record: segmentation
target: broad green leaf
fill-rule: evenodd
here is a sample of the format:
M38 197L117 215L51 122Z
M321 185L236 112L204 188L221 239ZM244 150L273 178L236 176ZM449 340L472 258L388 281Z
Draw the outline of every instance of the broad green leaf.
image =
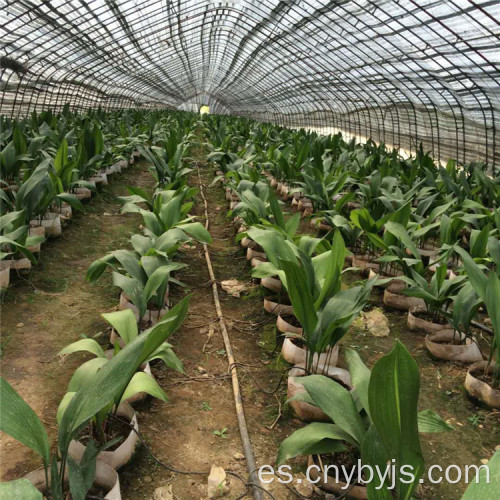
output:
M134 313L129 309L124 309L126 310L100 314L107 322L111 324L126 345L136 338L138 334L138 328Z
M484 302L486 299L486 290L488 282L488 278L474 261L470 255L463 249L455 245L454 249L459 253L462 258L467 275L473 287L476 292L481 298Z
M102 366L108 362L108 357L98 357L90 360L84 363L77 368L73 374L68 385L68 391L75 392L88 382L91 378Z
M212 239L209 233L205 228L200 222L191 222L193 223L181 224L175 227L181 228L188 234L197 241L203 243L210 244L212 243Z
M0 430L2 431L31 449L41 456L46 467L50 462L50 447L48 437L44 427L41 421L31 408L2 376L0 379Z
M0 482L0 498L7 500L9 499L26 500L42 500L44 495L27 479L18 479L12 481L4 482Z
M78 463L70 456L68 456L69 482L72 500L85 500L87 493L90 489L94 481L96 469L96 462L99 451L95 445L94 441L91 439L86 447L80 463Z
M500 490L500 451L496 451L485 467L481 467L479 474L479 482L477 482L475 477L469 479L469 485L464 494L461 500L487 500L497 498ZM468 470L471 475L473 470Z
M489 253L495 264L497 268L497 274L500 275L500 239L492 236L491 235L488 239L488 249Z
M498 356L500 353L500 279L494 272L490 272L487 284L485 296L484 300L488 314L491 320L491 325L494 332L494 341L493 343Z
M156 398L167 401L167 396L152 376L144 372L141 371L134 374L123 395L121 401L123 401L139 393L144 392Z
M59 177L63 171L66 164L68 160L68 143L66 139L67 138L63 138L59 147L56 155L54 159L54 167Z
M402 499L409 499L414 490L423 471L424 463L419 441L417 410L420 382L417 365L404 346L400 341L396 340L395 346L390 353L380 358L373 367L369 387L369 403L370 415L380 440L384 447L388 456L396 460L396 470L405 465L412 466L415 480L412 484L405 484L400 481L401 474L396 482L397 498Z
M372 425L365 434L365 438L361 446L361 459L363 464L371 466L374 472L374 479L366 484L369 500L393 500L394 496L387 486L390 486L390 479L381 484L381 481L377 473L376 468L381 471L382 477L386 469L387 465L393 457L390 456L382 443L374 425Z
M303 384L309 395L318 407L336 424L360 445L363 441L365 432L365 426L361 417L358 412L354 401L350 392L339 383L323 375L312 375L300 378L300 383Z
M303 326L305 335L311 335L315 330L318 320L315 310L313 298L309 292L304 286L307 281L306 275L303 269L293 262L280 261L280 267L285 271L287 288L293 308L294 313L302 326Z
M277 465L280 465L297 456L304 456L312 454L319 454L339 452L345 450L345 447L341 441L351 441L351 437L347 434L335 424L315 422L297 430L282 442L278 451Z
M445 432L453 430L453 427L448 424L442 420L440 416L431 409L428 409L423 411L418 414L418 429L420 433L432 433Z
M76 195L68 193L61 193L57 195L57 197L67 203L73 208L82 212L84 212L85 211L83 205Z
M395 236L402 242L405 247L409 249L415 258L419 259L420 255L418 250L415 244L407 232L405 227L398 223L389 221L385 225L385 229L391 233Z
M270 204L271 211L274 217L274 221L277 226L285 231L285 223L282 210L273 189L269 187L268 192L268 200Z
M368 391L371 373L370 371L361 359L358 353L352 349L347 349L345 352L346 360L348 365L352 383L355 391L363 407L370 417L369 408L369 404Z
M85 338L75 342L67 346L59 351L58 355L65 355L77 352L86 351L94 354L98 357L105 357L104 351L97 341L89 338Z

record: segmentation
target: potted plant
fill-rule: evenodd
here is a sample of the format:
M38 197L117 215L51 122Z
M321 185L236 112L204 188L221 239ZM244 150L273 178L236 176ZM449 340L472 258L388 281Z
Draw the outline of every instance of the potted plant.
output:
M10 280L10 269L20 272L31 269L31 264L37 262L30 249L44 241L44 236L29 236L29 226L24 224L25 218L23 210L6 213L0 217L0 289L4 289L8 287Z
M282 464L293 457L301 455L309 456L309 476L322 488L337 494L343 494L353 498L410 498L417 487L425 466L420 445L419 432L440 432L452 429L431 410L417 411L420 381L417 365L401 342L397 340L391 352L378 360L371 371L363 363L355 351L349 349L346 355L354 391L350 391L337 382L321 375L312 375L301 378L305 391L296 398L318 407L329 417L329 423L314 422L296 431L281 444L278 452L277 463ZM379 485L378 481L346 484L346 478L326 476L324 469L325 465L356 464L359 459L363 465L378 466L382 471L392 462L395 466L395 476ZM399 468L403 465L413 466L413 481L408 481ZM390 480L394 485L394 489L390 490Z
M149 364L155 360L162 360L166 366L182 372L182 363L173 352L169 343L165 342L151 353L131 379L120 400L102 410L90 422L88 427L80 433L84 438L93 437L99 446L112 439L111 435L122 433L123 439L115 449L101 452L98 458L114 469L117 469L129 462L139 441L137 433L138 429L137 417L130 404L143 400L148 394L166 402L166 396L152 375ZM68 390L59 407L58 417L60 421L66 407L80 387L88 382L89 378L106 363L121 352L120 342L115 343L114 349L106 351L93 339L85 338L71 344L60 351L58 355L66 355L77 352L89 352L97 356L79 367L75 372L68 386ZM125 310L102 315L113 327L123 341L123 347L134 341L139 334L134 315L130 310ZM72 441L69 448L69 454L75 459L81 459L85 450L85 444L80 438ZM127 421L120 429L113 421L114 416L121 417ZM152 329L162 327L158 322ZM112 406L116 409L116 414L111 413Z
M90 441L80 462L75 461L69 454L70 443L87 424L94 417L111 403L121 400L123 395L138 367L179 327L186 316L189 296L168 312L159 325L139 336L88 378L87 383L82 385L69 402L59 422L57 450L51 455L48 436L39 418L9 384L4 378L0 379L0 400L2 408L0 419L1 430L30 448L42 457L43 468L27 476L28 482L16 483L21 489L19 495L33 496L33 485L56 499L63 499L69 490L74 500L83 500L94 483L95 479L99 480L98 486L105 488L108 500L116 500L120 498L118 477L113 470L98 462L97 458L102 449L98 448L93 440Z
M464 249L455 248L462 258L469 281L475 292L484 305L491 320L493 335L492 346L489 359L475 363L469 368L464 385L469 394L475 398L494 408L500 408L500 368L499 364L500 354L500 313L499 309L500 299L500 244L496 238L491 238L488 243L490 248L490 253L497 269L484 271Z

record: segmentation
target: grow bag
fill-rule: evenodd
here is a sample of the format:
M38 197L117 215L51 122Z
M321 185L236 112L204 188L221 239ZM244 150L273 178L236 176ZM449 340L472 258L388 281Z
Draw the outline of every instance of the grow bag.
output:
M95 474L94 485L105 490L106 494L103 500L122 500L118 473L113 469L101 461L97 461ZM39 469L29 473L25 476L38 490L43 492L46 488L45 473L44 469ZM65 479L67 482L68 470L66 467ZM50 473L49 475L49 484L50 482Z
M310 220L310 225L312 228L317 229L328 232L332 229L332 226L331 226L324 221L324 219L316 218Z
M268 296L264 298L264 308L268 313L276 315L292 315L294 314L292 305L276 302L276 298Z
M415 297L411 297L401 294L401 288L397 287L390 286L384 290L383 301L384 305L398 310L407 311L413 308L426 309L425 303L422 299Z
M389 278L391 280L386 283L380 285L376 285L377 287L386 288L391 287L391 290L394 292L403 290L406 286L406 283L396 277L389 276L387 275L379 274L379 278L380 280ZM372 268L368 268L368 279L373 279L377 274ZM403 276L402 272L399 276Z
M427 310L421 308L413 307L408 310L407 322L409 329L415 331L420 331L428 333L432 333L441 331L445 331L449 330L453 332L453 330L447 324L437 323L423 319L418 316L418 312L424 312Z
M8 261L2 260L4 261L0 261L0 290L5 290L3 289L9 288L8 287L10 283L10 261Z
M379 271L380 266L379 263L372 262L375 256L364 255L356 254L352 254L352 266L359 268L362 270L367 270L372 269L375 273Z
M468 338L462 333L448 329L432 333L426 336L425 340L426 346L430 353L437 358L450 361L458 361L466 363L473 363L484 360L477 343L473 339Z
M250 262L251 262L251 267L257 267L262 264L268 261L259 257L254 257L256 258L252 258Z
M90 199L92 196L92 192L89 188L83 187L77 187L79 188L75 188L75 192L74 193L79 200L83 200Z
M305 402L295 400L289 402L290 407L292 408L297 417L304 421L314 421L331 422L330 418L319 408L315 406ZM287 391L287 398L290 399L298 394L306 392L305 388L300 382L300 378L307 374L303 364L294 366L289 372ZM348 371L337 367L320 365L315 367L315 373L320 373L332 379L340 382L345 386L352 390L350 375Z
M251 260L254 258L259 258L267 261L266 254L263 252L258 251L252 248L247 248L246 257L247 260Z
M277 293L281 292L282 288L282 284L280 279L271 277L266 277L261 279L260 284L262 286L267 289L276 293Z
M291 324L284 319L282 315L278 315L276 322L276 326L278 330L279 331L283 333L290 333L300 335L302 335L303 331L303 328L295 326Z
M58 237L62 235L61 219L59 214L51 212L47 212L42 218L41 220L35 219L30 221L30 227L38 227L42 226L44 228L46 236Z
M160 311L147 309L145 314L141 321L141 326L146 325L147 327L154 326L163 315L167 313L167 309L163 307ZM125 294L122 292L120 295L119 306L119 310L123 310L128 309L132 310L135 316L137 321L139 321L139 311L133 303L129 301Z
M305 366L307 357L307 349L304 348L297 345L297 340L293 338L286 338L283 343L281 353L284 359L290 363L296 365L301 365ZM313 354L313 366L315 366L319 363L321 365L326 365L334 367L337 365L339 348L337 343L333 348L327 348L326 352L322 352L318 357L318 353Z
M105 464L111 468L116 470L125 465L130 461L139 443L139 439L137 433L139 428L135 411L127 402L123 402L119 405L116 416L121 417L131 425L136 432L131 429L128 435L114 451L101 451L96 460ZM85 451L85 445L73 439L70 443L68 452L73 459L80 461Z
M493 375L494 371L494 366L483 360L475 363L470 367L467 373L464 385L469 394L470 395L486 404L490 407L500 409L500 389L494 389L487 383L479 379L474 376L485 372L490 375Z

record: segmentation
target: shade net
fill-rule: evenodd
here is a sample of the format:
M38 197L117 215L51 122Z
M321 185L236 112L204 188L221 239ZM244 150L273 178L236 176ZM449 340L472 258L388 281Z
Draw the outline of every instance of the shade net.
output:
M292 127L312 128L322 132L338 132L361 139L369 138L414 153L420 144L438 160L454 158L460 162L483 161L496 171L499 162L496 132L499 120L500 2L483 0L414 0L258 1L54 0L0 0L0 113L12 116L24 116L33 110L60 109L67 103L75 110L94 108L169 108L195 110L206 104L212 113L239 115Z

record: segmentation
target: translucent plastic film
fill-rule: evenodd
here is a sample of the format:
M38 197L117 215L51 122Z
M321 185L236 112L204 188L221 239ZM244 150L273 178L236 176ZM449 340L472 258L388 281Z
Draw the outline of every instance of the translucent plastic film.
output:
M420 143L438 159L456 158L460 162L485 161L494 169L499 162L496 133L499 117L500 2L483 0L379 0L189 1L149 0L0 0L0 113L16 116L50 107L57 110L69 103L73 109L135 107L196 109L207 104L211 112L241 115L294 127L308 127L328 132L341 130L349 135L381 141L414 153Z

